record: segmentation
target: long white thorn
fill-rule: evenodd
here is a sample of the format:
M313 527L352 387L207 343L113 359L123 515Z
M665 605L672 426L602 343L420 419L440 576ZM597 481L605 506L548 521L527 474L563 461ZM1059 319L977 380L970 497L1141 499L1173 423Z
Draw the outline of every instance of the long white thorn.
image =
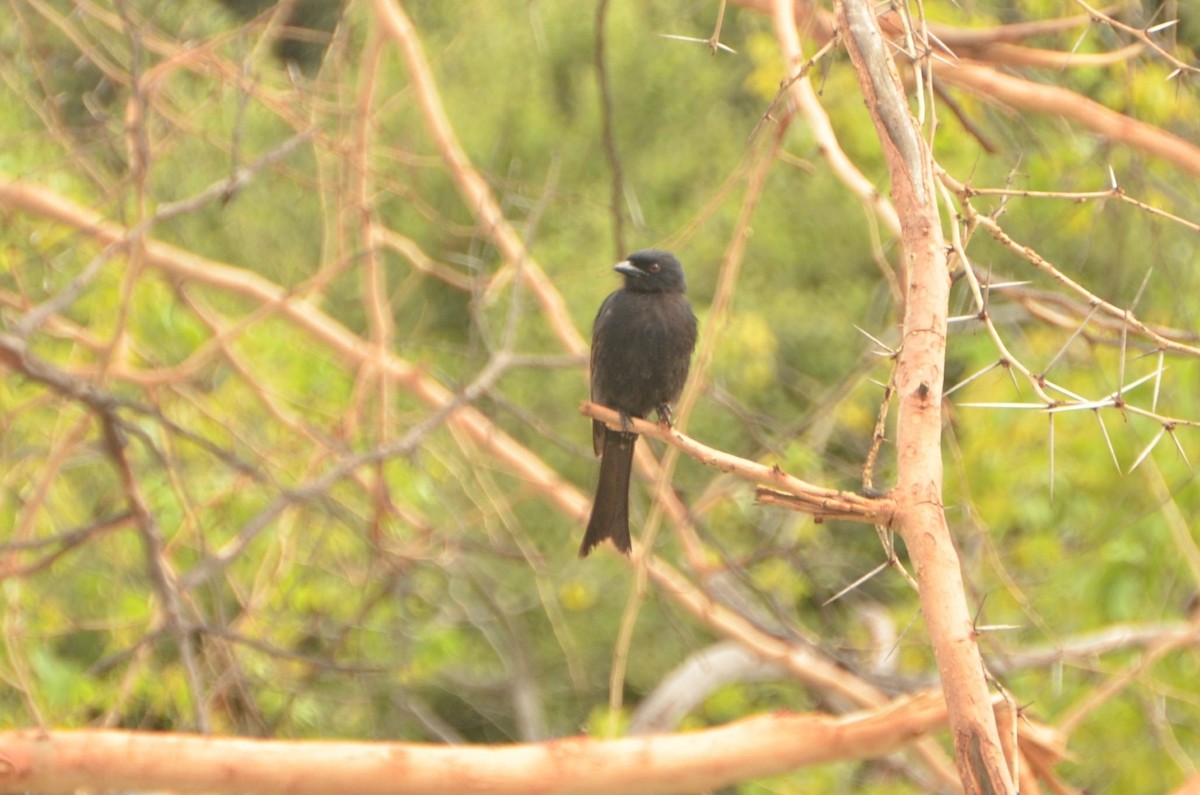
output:
M1054 493L1055 448L1055 430L1054 415L1050 413L1049 418L1049 494L1050 502L1053 503Z
M1101 411L1097 410L1096 415L1109 452L1118 473L1121 472L1119 461L1116 454Z
M1128 473L1132 473L1145 459L1159 442L1166 432L1166 427L1164 426L1159 431L1152 440L1134 462L1130 468Z

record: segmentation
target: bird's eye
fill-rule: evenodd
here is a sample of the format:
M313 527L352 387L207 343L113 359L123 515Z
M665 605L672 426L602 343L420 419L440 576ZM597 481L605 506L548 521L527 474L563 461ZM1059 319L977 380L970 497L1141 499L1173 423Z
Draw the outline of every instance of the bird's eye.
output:
M648 266L648 270L652 273L655 273L659 271L661 266L658 262L653 262Z

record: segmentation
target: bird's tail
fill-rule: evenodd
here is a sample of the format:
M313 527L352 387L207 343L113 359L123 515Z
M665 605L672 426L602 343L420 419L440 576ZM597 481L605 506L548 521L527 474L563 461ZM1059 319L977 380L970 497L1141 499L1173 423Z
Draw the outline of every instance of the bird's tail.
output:
M606 430L604 436L600 473L595 499L585 535L579 550L579 557L586 557L592 549L606 538L611 538L615 546L624 553L630 553L631 547L628 518L628 496L633 455L637 434Z

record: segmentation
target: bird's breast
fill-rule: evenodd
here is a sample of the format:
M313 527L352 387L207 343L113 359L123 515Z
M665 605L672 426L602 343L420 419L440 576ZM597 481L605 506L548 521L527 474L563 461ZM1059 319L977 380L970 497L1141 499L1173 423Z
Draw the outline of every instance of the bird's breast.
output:
M696 322L684 295L671 293L640 293L619 290L606 301L597 318L593 334L592 371L592 400L641 418L661 404L672 402L677 398L685 380L696 337Z

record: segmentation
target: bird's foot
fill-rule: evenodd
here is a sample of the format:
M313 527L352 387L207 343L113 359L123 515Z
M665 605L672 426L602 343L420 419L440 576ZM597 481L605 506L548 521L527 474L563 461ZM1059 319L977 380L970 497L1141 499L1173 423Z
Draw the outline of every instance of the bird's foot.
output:
M619 412L619 420L622 431L627 432L631 432L632 425L630 416L624 412Z
M669 405L664 403L657 406L657 411L659 423L667 426L668 427L673 427L673 418L672 411Z

